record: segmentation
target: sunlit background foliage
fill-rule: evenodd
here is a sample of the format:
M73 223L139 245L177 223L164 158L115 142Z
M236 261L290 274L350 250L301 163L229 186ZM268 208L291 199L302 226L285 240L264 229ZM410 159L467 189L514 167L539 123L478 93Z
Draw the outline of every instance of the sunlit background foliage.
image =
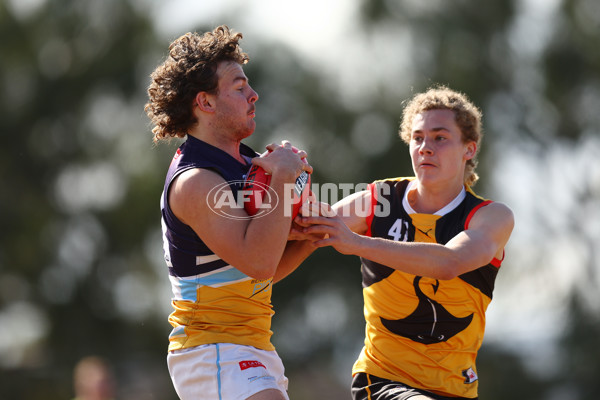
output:
M285 6L286 2L109 0L1 0L0 5L0 283L0 399L55 400L73 398L72 369L78 360L90 354L108 359L118 378L118 399L176 399L165 364L170 293L160 237L159 199L168 162L178 143L153 146L148 121L143 111L150 71L163 59L170 41L186 31L205 31L223 23L245 34L242 45L252 58L245 70L258 94L257 131L247 142L259 150L272 141L288 139L307 151L315 171L313 183L344 183L348 187L385 177L411 175L407 150L396 134L403 102L412 94L438 82L467 93L483 109L485 135L476 190L482 195L508 203L516 214L516 224L490 310L485 342L479 357L480 399L593 400L600 389L600 210L600 3L596 0L395 0L307 1ZM274 287L274 342L285 363L292 399L349 399L350 368L364 340L359 260L325 249L313 254L297 272ZM341 196L341 192L326 193L330 202Z

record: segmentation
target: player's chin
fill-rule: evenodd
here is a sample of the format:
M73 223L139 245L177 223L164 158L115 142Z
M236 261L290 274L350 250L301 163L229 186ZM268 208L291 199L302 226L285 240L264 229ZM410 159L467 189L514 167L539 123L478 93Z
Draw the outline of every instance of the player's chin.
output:
M449 180L449 179L445 177L438 176L424 175L423 177L419 178L418 179L420 184L425 187L429 187L448 184Z
M255 131L256 127L256 121L255 123L254 119L251 119L248 124L248 132L249 132L248 136L249 136Z
M243 139L248 137L252 135L254 133L255 129L255 124L250 125L249 123L249 126L244 129L239 130L238 133L239 138Z

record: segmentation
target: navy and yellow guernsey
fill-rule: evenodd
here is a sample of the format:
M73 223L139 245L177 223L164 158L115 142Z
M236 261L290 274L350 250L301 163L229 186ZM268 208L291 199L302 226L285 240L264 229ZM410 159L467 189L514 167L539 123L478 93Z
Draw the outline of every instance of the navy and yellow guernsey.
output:
M169 273L173 294L172 305L174 310L168 318L173 329L169 337L169 351L214 343L230 343L253 346L265 350L274 350L269 337L273 334L270 329L273 312L271 304L272 279L254 280L220 258L207 247L190 226L183 223L173 214L168 201L168 192L173 179L185 171L194 168L210 169L219 174L228 182L235 198L250 164L241 163L227 153L189 135L177 151L168 170L161 202L164 254ZM258 154L241 143L240 152L248 161Z
M495 279L502 260L495 259L479 268L449 280L440 280L401 272L361 257L366 328L365 345L353 368L353 373L362 372L430 391L443 396L477 398L476 356L483 339L485 327L485 312L491 300ZM468 187L443 209L433 214L416 213L410 206L406 197L414 178L397 178L375 182L369 185L373 201L366 235L399 241L416 242L445 243L462 231L467 229L472 216L479 208L491 203L475 195Z

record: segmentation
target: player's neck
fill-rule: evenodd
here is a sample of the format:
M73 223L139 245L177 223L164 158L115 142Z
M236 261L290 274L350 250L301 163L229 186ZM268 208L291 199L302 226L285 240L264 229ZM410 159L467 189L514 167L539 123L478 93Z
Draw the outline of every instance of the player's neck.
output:
M423 213L432 214L442 209L451 202L459 195L463 188L462 184L456 184L444 186L424 186L417 181L407 196L410 205L417 213Z
M209 129L200 129L197 127L188 132L188 135L192 136L207 143L224 151L240 162L245 163L245 161L240 152L240 144L241 140L231 138L226 135L221 135Z

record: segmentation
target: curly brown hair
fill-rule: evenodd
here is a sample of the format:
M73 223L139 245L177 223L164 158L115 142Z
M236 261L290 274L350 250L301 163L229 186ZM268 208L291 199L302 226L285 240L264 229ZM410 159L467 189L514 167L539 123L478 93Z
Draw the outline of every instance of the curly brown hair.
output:
M408 103L405 107L403 111L399 135L405 143L409 144L411 139L413 119L417 115L427 110L445 109L453 111L455 115L455 120L462 134L463 143L472 142L476 143L478 152L482 137L481 123L482 115L480 110L469 100L465 94L457 92L445 86L441 85L430 88L425 92L416 94ZM464 178L464 183L469 186L473 186L479 178L475 171L477 165L476 154L472 159L467 160Z
M150 76L152 81L148 89L149 100L144 109L154 126L153 130L153 142L176 137L184 138L187 132L198 122L193 113L194 100L198 92L204 91L217 94L218 86L217 65L223 61L232 61L241 64L246 64L249 60L248 55L243 52L238 43L243 34L234 32L225 25L221 25L211 32L207 32L202 35L195 33L186 33L171 43L169 47L169 53L165 61L154 70Z

